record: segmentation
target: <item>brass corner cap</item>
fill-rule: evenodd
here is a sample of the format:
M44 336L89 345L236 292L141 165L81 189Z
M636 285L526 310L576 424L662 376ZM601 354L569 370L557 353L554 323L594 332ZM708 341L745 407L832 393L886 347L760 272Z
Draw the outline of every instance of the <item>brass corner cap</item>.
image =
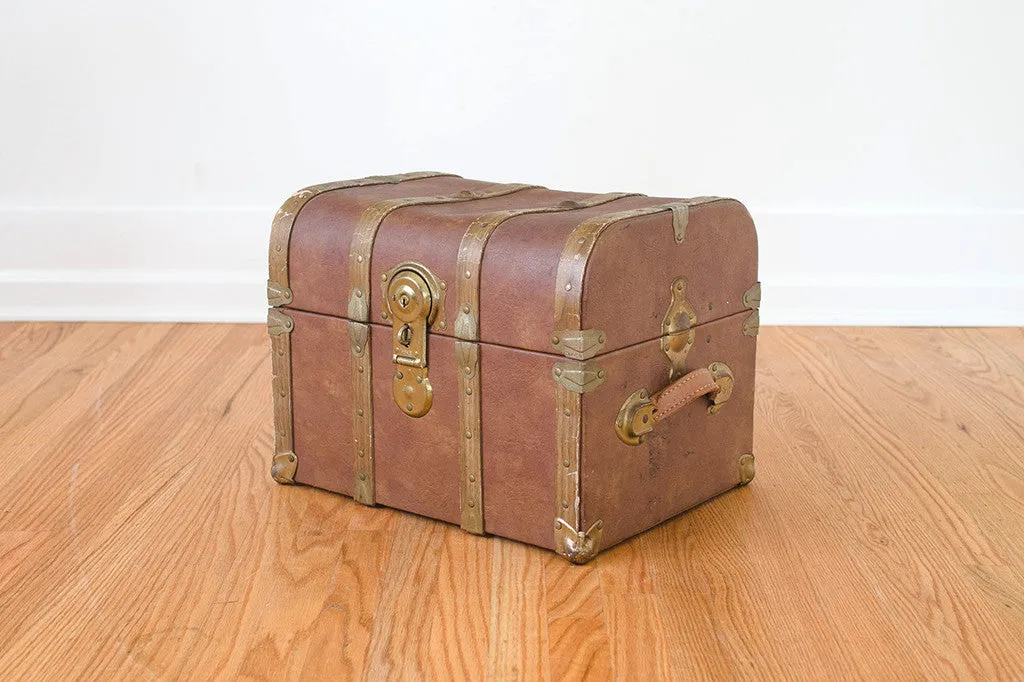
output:
M294 452L289 451L275 454L272 461L271 472L271 476L278 484L295 484L294 478L297 468L297 457Z
M571 563L579 565L587 563L599 553L601 545L603 522L598 519L587 532L575 530L571 524L559 517L555 522L555 551L568 559Z
M745 485L751 482L755 476L755 459L753 454L748 453L741 456L738 461L739 467L739 475L740 485Z

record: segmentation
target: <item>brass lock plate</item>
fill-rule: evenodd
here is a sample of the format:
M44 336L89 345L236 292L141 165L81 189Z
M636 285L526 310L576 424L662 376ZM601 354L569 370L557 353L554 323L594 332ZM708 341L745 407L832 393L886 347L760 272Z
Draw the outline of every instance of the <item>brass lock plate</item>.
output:
M434 324L444 328L443 311L445 284L422 264L407 262L400 264L382 276L383 316L392 321L393 359L396 366L393 382L393 397L402 412L412 417L423 417L432 407L433 394L428 375L428 331Z

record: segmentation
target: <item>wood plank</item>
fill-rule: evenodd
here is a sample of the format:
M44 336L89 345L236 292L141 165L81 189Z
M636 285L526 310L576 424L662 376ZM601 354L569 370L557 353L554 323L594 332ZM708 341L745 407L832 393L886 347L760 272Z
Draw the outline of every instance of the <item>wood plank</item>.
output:
M545 551L510 541L473 536L451 526L308 488L276 485L268 477L272 439L269 343L261 325L0 324L0 679L235 679L821 679L1024 679L1024 407L1024 329L762 328L759 353L755 442L759 475L749 487L733 491L577 567Z

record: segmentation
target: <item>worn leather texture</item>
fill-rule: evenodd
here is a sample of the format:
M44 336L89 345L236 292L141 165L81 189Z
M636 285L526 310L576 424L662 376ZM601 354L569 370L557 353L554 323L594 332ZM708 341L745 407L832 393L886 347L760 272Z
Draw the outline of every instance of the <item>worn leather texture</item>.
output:
M657 340L614 352L600 358L607 377L600 388L583 396L582 508L584 529L600 519L603 523L603 546L607 547L654 526L740 483L739 457L752 451L756 337L744 336L739 329L746 314L741 313L696 328L696 342L687 359L688 368L706 367L716 361L725 363L734 371L735 383L731 397L716 415L708 415L708 399L695 400L657 424L641 445L629 447L620 440L614 430L614 421L626 397L641 387L655 393L669 385L666 363Z
M714 375L708 368L697 368L670 384L664 389L652 396L651 400L654 404L655 410L652 416L656 423L684 408L698 398L718 390Z
M585 529L599 519L604 523L604 546L611 546L739 483L738 457L751 451L755 338L742 335L743 292L757 280L757 246L753 223L742 203L727 200L691 206L683 244L674 243L671 211L614 223L600 238L587 265L582 298L582 327L601 329L607 337L602 353L592 359L608 372L603 385L583 395L582 520ZM458 248L468 226L481 215L499 210L546 206L593 195L529 188L503 196L455 203L401 207L386 216L376 236L370 264L370 349L373 377L373 423L377 503L458 524L460 519L460 430L454 332ZM571 233L584 220L608 213L663 204L673 199L630 195L593 208L515 216L501 224L488 241L482 260L479 310L484 523L486 532L549 548L554 546L556 424L553 364L567 360L552 348L556 273ZM350 495L353 491L352 364L347 325L352 231L365 210L379 200L446 194L488 188L494 184L448 176L325 192L309 201L297 215L289 246L290 285L295 298L284 310L296 320L291 340L296 481ZM658 342L674 279L686 277L686 298L697 311L696 342L687 359L686 371L723 361L735 372L735 392L719 414L708 416L705 399L695 400L658 424L642 445L630 448L617 438L613 423L627 395L644 386L653 394L668 386L668 362ZM448 284L445 309L446 329L432 329L428 340L429 376L435 394L432 409L419 420L404 415L392 398L391 325L381 321L380 276L403 260L420 262Z

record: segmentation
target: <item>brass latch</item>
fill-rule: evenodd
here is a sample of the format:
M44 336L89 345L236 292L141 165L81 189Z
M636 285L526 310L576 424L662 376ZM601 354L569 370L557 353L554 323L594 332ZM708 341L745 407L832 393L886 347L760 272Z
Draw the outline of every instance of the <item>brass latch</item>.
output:
M440 281L425 267L416 263L402 263L382 276L385 314L392 319L393 358L396 368L393 383L393 396L400 409L410 417L421 417L431 410L433 395L428 375L428 329L438 323L442 328L444 282Z

